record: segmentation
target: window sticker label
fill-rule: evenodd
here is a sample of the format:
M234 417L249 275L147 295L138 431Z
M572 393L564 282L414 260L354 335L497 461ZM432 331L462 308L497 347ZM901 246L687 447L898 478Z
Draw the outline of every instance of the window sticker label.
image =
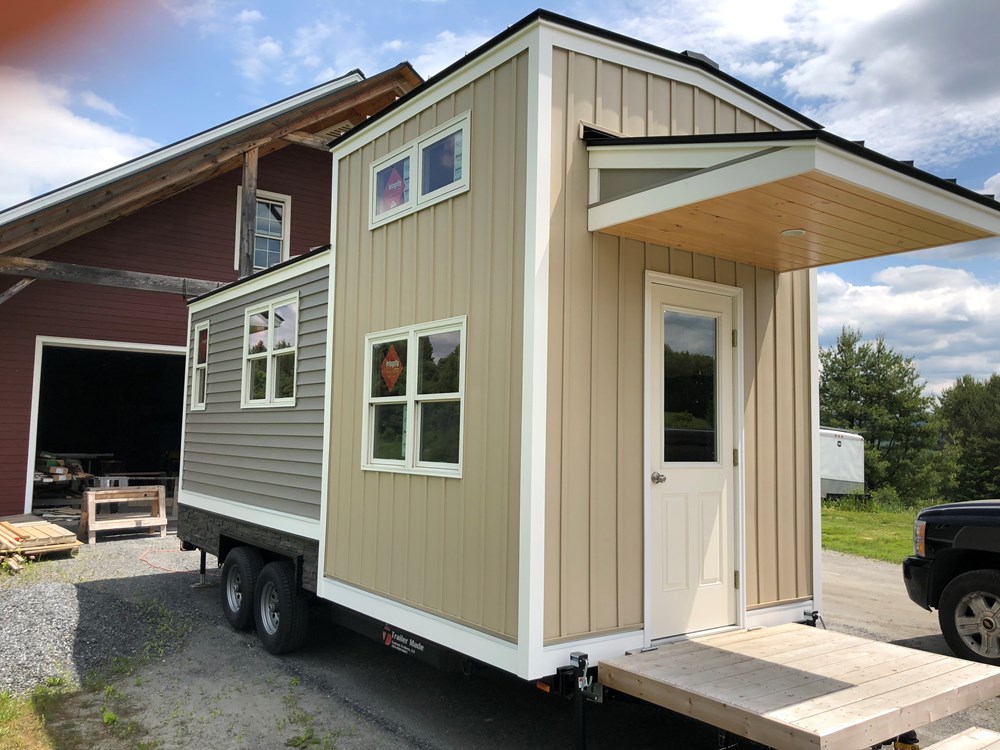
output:
M390 345L389 349L381 364L380 369L383 381L390 392L394 390L397 383L403 372L404 366L396 351L394 346Z
M396 166L393 166L389 175L385 183L379 203L379 212L394 208L404 202L404 180Z

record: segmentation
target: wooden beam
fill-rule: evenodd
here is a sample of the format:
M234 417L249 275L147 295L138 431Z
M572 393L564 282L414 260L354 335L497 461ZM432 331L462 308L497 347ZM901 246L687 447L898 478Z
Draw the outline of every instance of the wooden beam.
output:
M207 150L199 150L180 156L153 172L148 170L123 179L111 186L105 186L0 227L0 254L35 254L82 233L72 231L95 214L117 218L127 215L170 194L170 187L178 183L196 184L218 173L238 166L243 153L252 148L283 145L285 134L302 130L325 118L345 119L345 114L359 108L370 115L381 108L372 106L381 97L402 87L415 75L406 64L380 74L288 115L218 142ZM55 240L45 243L45 239L53 236Z
M0 256L0 273L37 279L41 279L127 288L146 291L179 294L189 297L203 294L223 286L227 282L193 279L164 275L95 267L25 258Z
M239 278L249 277L253 270L253 259L257 202L258 158L258 148L254 147L246 152L243 159L242 194L239 246Z
M301 131L296 131L285 134L283 138L288 141L293 143L327 152L329 152L329 148L326 140L313 134Z
M26 278L20 280L0 294L0 304L2 304L23 290L36 280L33 278Z

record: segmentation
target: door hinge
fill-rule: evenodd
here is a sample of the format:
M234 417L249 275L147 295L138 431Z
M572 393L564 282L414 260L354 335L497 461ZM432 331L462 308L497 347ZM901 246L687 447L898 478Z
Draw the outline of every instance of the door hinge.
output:
M732 329L732 345L735 349L738 345L738 334L736 329Z
M734 588L738 590L740 587L740 574L738 570L734 572Z
M733 451L733 465L735 466L739 466L739 452L738 448L734 448Z

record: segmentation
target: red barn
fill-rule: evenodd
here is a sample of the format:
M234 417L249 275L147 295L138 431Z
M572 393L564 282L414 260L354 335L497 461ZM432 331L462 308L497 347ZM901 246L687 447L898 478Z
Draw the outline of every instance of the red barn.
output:
M104 172L0 212L0 516L31 511L35 491L52 490L53 481L35 482L39 452L74 456L91 472L176 473L183 399L187 298L330 241L331 163L326 144L417 86L421 79L407 63L369 78L354 72Z

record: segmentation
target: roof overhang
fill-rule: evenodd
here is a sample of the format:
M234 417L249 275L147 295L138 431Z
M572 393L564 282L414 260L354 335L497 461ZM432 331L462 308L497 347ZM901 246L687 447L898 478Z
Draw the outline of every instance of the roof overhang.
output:
M417 86L422 80L407 62L368 78L356 71L130 161L0 212L0 255L31 257L227 172L243 167L244 154L254 149L262 156L295 144L320 145L323 149L336 132L361 123Z
M1000 203L821 130L788 132L646 138L614 138L592 131L586 133L591 174L588 225L589 230L705 254L778 271L801 269L1000 236Z

